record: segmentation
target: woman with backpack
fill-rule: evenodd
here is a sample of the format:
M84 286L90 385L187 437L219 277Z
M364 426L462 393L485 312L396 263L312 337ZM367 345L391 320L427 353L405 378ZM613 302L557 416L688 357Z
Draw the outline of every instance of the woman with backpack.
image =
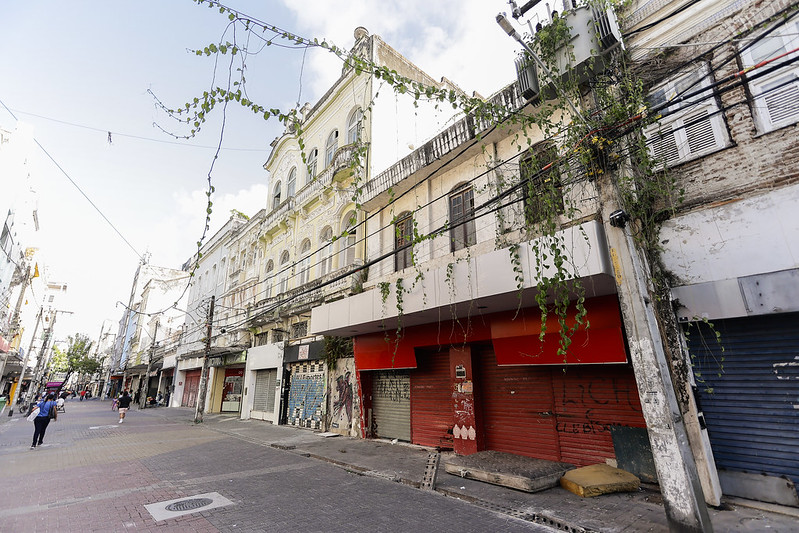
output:
M42 445L46 430L51 419L56 420L57 416L56 402L54 401L55 395L50 392L46 397L46 399L41 401L37 406L39 411L33 420L34 424L34 431L32 444L30 449L34 450L37 445Z

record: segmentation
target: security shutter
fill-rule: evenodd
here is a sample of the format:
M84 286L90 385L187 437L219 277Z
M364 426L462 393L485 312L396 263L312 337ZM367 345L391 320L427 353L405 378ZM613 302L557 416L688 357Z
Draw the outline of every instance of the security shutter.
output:
M703 323L694 324L689 328L688 343L697 382L699 402L704 414L716 464L721 469L788 477L799 484L799 373L799 312L714 321L712 329ZM715 331L720 335L717 343Z
M498 366L492 348L486 347L480 349L479 362L480 392L485 449L556 461L561 460L553 401L553 392L550 367L540 366Z
M449 359L449 352L442 353L417 355L417 369L411 373L411 403L412 443L420 445L445 448L453 448L453 436L451 432L454 424L454 402L452 396L452 380L450 376Z
M296 363L291 366L291 378L288 402L288 424L313 429L322 429L323 407L325 395L325 379L324 362L310 362L308 363Z
M260 370L256 372L256 378L253 407L253 410L260 411L270 414L274 413L276 378L276 369L268 369L266 370Z
M411 441L410 416L410 379L408 371L379 371L374 373L372 384L372 427L376 437L402 440L403 441Z

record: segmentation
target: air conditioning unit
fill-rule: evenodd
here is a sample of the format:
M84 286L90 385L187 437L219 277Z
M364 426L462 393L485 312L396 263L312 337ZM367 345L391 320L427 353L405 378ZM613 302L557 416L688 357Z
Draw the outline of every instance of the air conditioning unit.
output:
M520 90L524 98L529 101L538 98L540 91L535 61L531 58L524 55L516 59L516 63L517 78Z
M601 48L603 52L611 50L622 43L621 33L615 13L610 9L602 10L596 9L592 9L594 20L597 26L597 37L600 43Z

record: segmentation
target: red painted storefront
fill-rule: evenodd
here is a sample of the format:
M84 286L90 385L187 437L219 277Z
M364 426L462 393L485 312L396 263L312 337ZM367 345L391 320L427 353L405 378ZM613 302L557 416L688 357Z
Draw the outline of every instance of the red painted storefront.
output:
M540 311L536 308L477 316L466 319L404 328L400 337L378 333L356 337L354 343L355 361L361 385L364 414L371 408L371 370L406 369L409 381L411 443L451 449L463 455L483 450L493 450L580 465L596 463L615 458L611 429L620 426L645 428L633 371L627 360L617 298L613 295L586 300L590 328L581 327L574 335L566 358L558 353L560 340L559 327L553 318L548 320L544 342L539 341ZM573 313L567 321L574 324Z

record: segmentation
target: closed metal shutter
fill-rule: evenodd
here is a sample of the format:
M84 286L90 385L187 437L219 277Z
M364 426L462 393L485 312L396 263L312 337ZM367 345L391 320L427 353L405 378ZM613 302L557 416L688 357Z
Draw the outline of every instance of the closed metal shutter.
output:
M185 382L181 406L192 408L196 407L196 403L201 375L201 370L192 371L186 372L184 379Z
M561 461L554 409L551 371L549 367L533 366L497 366L493 348L473 346L475 361L479 366L479 373L475 379L479 379L480 405L485 449L556 461Z
M410 377L408 371L376 371L373 376L372 385L372 425L375 437L411 441L410 416Z
M253 406L253 410L260 411L270 414L274 413L276 378L277 369L268 369L266 370L258 370L256 373L256 379Z
M325 397L325 379L324 362L311 362L309 363L299 363L291 365L291 377L288 404L288 424L296 426L313 429L322 429L323 405Z
M454 401L452 397L452 380L450 376L449 359L449 352L434 354L417 355L417 369L411 373L411 405L412 443L420 445L445 448L453 448L453 437L451 430L454 424Z
M719 468L787 477L799 484L799 312L714 321L713 329L703 323L693 324L688 331L688 343L697 383L700 405L704 414L715 461ZM720 334L718 343L715 332Z
M562 461L581 466L605 462L606 458L616 458L612 432L612 426L645 427L636 384L632 368L626 365L607 365L609 366L570 367L563 371L559 369L552 369L557 429Z

